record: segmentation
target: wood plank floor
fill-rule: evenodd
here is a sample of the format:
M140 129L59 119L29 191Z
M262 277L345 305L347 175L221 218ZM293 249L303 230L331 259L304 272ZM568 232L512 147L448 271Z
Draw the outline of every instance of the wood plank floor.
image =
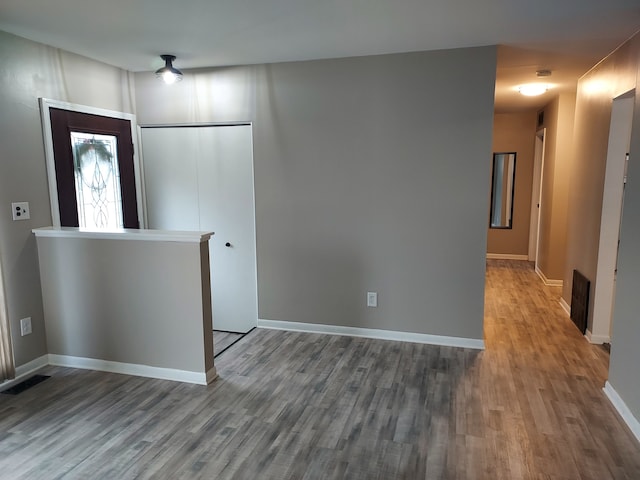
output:
M603 349L587 343L560 308L557 289L544 287L527 262L492 261L488 262L485 329L487 350L483 351L346 337L263 330L257 328L216 361L220 379L208 387L63 368L48 368L49 379L17 396L0 395L0 478L5 479L191 479L575 479L640 479L640 447L601 391L607 372L608 355Z
M224 352L228 348L236 342L240 340L245 334L239 333L229 332L217 330L213 330L214 348L214 353L215 357Z

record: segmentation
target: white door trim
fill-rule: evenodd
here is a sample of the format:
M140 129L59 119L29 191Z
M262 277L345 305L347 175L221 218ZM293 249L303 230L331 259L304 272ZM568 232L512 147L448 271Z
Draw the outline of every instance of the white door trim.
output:
M615 272L617 256L620 223L622 218L625 165L625 156L629 151L635 99L634 90L620 96L613 100L608 145L603 194L596 276L594 290L592 325L588 338L593 343L599 343L610 342L615 294Z
M50 109L54 108L76 112L126 120L130 120L132 140L134 146L133 157L135 176L137 209L140 228L145 228L146 224L143 207L142 175L138 153L138 138L136 128L136 116L132 114L104 109L44 98L40 97L39 100L43 132L44 143L52 221L53 227L60 227L60 217L52 135L50 115Z
M534 166L532 190L529 240L528 257L529 261L534 261L537 269L540 226L540 218L542 194L542 186L544 166L546 128L542 128L536 131L535 140Z

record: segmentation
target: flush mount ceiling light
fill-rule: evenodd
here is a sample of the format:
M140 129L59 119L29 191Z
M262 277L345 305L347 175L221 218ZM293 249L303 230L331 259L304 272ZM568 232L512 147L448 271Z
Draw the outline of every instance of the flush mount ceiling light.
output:
M157 78L161 79L167 84L172 84L178 81L182 80L183 75L181 71L173 67L172 62L177 58L173 55L164 54L160 56L165 62L165 66L159 69L155 73Z
M518 87L518 91L523 95L528 96L538 96L543 94L547 92L549 88L549 86L545 84L534 83L522 85Z

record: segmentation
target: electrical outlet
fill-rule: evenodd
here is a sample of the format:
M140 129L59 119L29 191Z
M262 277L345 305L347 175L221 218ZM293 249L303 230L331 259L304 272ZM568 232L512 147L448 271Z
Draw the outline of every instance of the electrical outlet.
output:
M370 307L377 307L377 292L367 292L367 306Z
M13 220L26 220L30 219L30 211L28 202L15 202L11 204L12 208L12 216Z
M32 333L32 330L31 317L27 317L20 320L21 333L21 337L22 336L28 335Z

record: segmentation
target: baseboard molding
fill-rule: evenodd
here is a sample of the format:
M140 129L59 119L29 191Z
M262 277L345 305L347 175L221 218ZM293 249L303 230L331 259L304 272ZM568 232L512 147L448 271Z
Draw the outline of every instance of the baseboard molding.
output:
M489 253L487 253L486 256L487 259L493 259L516 260L523 260L528 261L529 259L528 255L512 254Z
M640 423L630 410L624 401L608 381L607 381L603 390L607 397L616 409L624 421L630 429L638 441L640 442Z
M35 373L39 370L48 365L48 355L45 354L23 365L16 367L15 371L16 373L16 379L26 377Z
M0 391L5 390L27 379L49 364L48 361L48 355L43 355L23 365L16 367L15 372L15 378L11 380L0 383Z
M205 373L196 372L134 364L63 355L48 354L48 362L50 365L92 370L166 380L205 385L211 382L217 374L214 368Z
M540 270L538 266L535 266L535 271L542 280L545 285L548 286L563 286L563 280L558 280L548 279L541 270Z
M563 310L566 312L567 316L569 316L570 318L571 313L571 309L569 304L567 303L565 299L561 297L559 301L559 303Z
M595 335L588 329L587 328L585 335L585 336L590 343L600 345L606 343L610 343L610 337L607 335Z
M484 350L485 346L483 340L466 338L424 334L376 329L305 323L259 319L256 325L260 328L322 334L349 336L427 344Z

